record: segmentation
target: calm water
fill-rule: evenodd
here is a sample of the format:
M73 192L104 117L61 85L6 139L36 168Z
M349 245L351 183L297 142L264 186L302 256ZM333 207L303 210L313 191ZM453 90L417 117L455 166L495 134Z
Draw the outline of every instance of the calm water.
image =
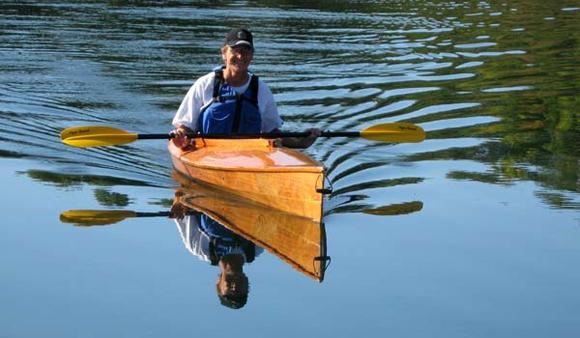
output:
M375 334L403 337L579 337L580 183L579 69L580 5L577 1L380 1L370 2L300 1L170 2L140 1L128 6L124 1L3 1L0 5L0 151L2 226L0 241L0 337L170 337L232 335L247 337L346 336ZM184 247L174 221L164 217L130 218L107 226L79 227L59 221L60 212L71 209L119 209L147 212L167 211L175 189L164 141L140 141L124 147L76 149L61 145L58 135L63 128L90 124L107 125L144 133L168 132L173 114L192 81L218 64L222 37L232 27L244 25L254 30L257 50L253 70L271 84L288 130L300 130L313 126L333 130L358 130L382 122L407 121L423 126L429 138L420 144L387 144L356 140L330 139L318 141L307 153L324 162L335 191L325 207L328 254L333 258L323 283L315 283L266 251L245 268L252 286L247 306L237 311L220 306L215 289L217 269L191 255Z

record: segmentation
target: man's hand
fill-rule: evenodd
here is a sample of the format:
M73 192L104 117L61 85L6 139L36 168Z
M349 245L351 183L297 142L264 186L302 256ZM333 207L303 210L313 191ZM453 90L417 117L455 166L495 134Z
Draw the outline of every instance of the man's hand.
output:
M183 204L181 203L181 199L184 194L181 190L177 190L175 194L175 197L172 206L170 210L170 218L183 219L189 209Z
M288 137L282 139L282 145L291 148L302 148L302 149L310 147L317 139L321 134L321 130L317 128L312 128L307 130L310 134L306 137Z
M185 126L181 125L172 132L175 136L172 141L176 144L175 145L182 149L185 149L191 146L193 142L192 143L193 139L191 136L194 134L192 130Z

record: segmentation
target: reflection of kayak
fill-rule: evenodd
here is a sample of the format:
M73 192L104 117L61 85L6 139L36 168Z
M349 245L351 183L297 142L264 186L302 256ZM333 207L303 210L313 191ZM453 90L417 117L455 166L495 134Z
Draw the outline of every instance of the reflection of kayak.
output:
M196 146L194 150L184 151L169 142L169 148L174 166L179 172L193 179L207 183L263 205L289 213L299 215L320 221L322 214L322 191L324 184L324 169L322 165L301 152L287 148L275 146L273 140L261 139L196 139Z
M179 201L187 207L203 213L237 234L251 241L275 255L299 271L318 281L323 281L324 273L329 259L326 255L326 238L324 224L313 219L292 214L273 209L235 195L225 193L220 189L215 189L202 183L197 183L174 174L175 179L181 182L183 195Z
M221 189L199 182L194 181L176 172L173 177L180 183L181 188L177 191L174 207L178 205L186 208L180 210L186 214L194 215L200 212L242 237L265 249L297 270L314 279L321 282L330 259L327 255L325 228L324 224L309 217L305 217L281 211L227 192ZM127 218L142 217L175 217L176 210L156 212L136 212L128 210L68 210L60 214L60 220L64 223L69 223L85 227L108 225L120 222Z

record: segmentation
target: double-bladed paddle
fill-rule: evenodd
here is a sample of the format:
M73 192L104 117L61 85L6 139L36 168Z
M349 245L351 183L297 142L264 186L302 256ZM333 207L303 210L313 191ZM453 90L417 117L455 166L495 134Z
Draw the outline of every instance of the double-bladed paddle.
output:
M68 145L76 147L90 147L120 145L131 143L137 140L154 139L170 139L174 137L174 133L160 134L142 134L132 133L124 130L106 126L83 126L81 127L73 127L65 129L61 132L61 138L62 142ZM348 131L344 132L322 131L321 137L349 137L354 138L358 137L370 140L377 141L397 143L408 143L420 142L425 139L425 133L422 128L410 123L399 122L395 123L387 123L375 125L364 129L360 131ZM277 132L273 133L249 134L238 135L230 134L195 135L194 137L207 138L229 139L248 138L274 138L297 137L306 137L310 135L310 132Z

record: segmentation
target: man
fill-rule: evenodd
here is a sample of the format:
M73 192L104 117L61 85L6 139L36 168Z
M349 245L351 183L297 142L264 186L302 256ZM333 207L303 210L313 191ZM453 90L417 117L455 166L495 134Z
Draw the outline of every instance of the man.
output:
M173 141L179 146L184 148L190 145L192 136L198 133L205 134L252 134L278 132L283 122L279 115L272 92L264 82L248 70L253 58L254 46L252 33L245 28L231 30L226 36L221 52L223 65L198 79L192 86L184 98L173 120L174 132L177 136ZM310 136L303 138L286 138L282 139L282 145L294 148L306 148L313 144L321 131L317 129L310 129Z

